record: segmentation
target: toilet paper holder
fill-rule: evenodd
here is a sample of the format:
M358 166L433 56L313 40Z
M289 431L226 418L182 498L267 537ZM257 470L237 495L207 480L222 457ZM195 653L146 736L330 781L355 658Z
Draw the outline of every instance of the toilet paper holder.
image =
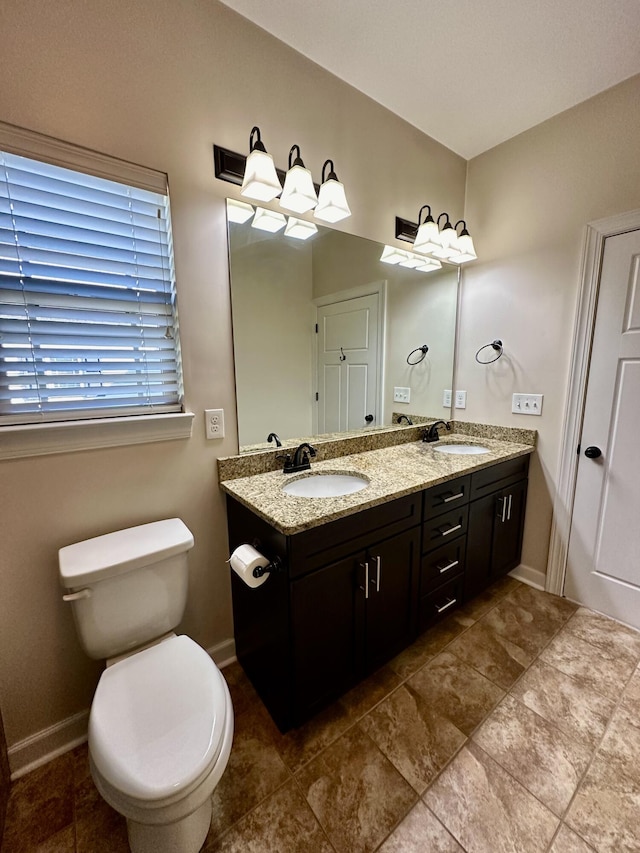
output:
M277 556L264 567L258 567L254 568L252 573L255 578L259 578L268 573L280 573L284 572L284 566L280 558Z

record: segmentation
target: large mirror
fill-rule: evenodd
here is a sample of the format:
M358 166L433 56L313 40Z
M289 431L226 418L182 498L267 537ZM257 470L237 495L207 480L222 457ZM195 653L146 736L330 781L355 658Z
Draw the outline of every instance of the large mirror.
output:
M435 419L451 417L451 405L445 403L445 391L452 387L459 268L448 266L430 273L380 262L383 245L322 226L307 240L255 228L252 219L244 223L228 222L234 350L240 453L275 446L266 442L270 433L276 433L284 444L324 435L389 427L400 414Z

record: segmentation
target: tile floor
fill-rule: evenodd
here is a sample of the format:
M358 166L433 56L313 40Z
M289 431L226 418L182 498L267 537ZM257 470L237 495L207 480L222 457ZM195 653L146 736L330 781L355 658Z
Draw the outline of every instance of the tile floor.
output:
M440 853L632 853L640 850L640 635L596 614L506 578L422 636L412 646L301 729L281 735L237 663L225 669L235 706L236 732L228 768L214 795L214 815L204 853L360 853L366 851ZM15 782L11 793L3 853L127 853L125 821L101 801L88 772L86 747L79 747Z

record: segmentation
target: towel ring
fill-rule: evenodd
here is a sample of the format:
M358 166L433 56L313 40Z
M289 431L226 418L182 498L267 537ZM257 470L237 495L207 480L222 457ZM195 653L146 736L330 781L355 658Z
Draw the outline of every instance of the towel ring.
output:
M504 348L501 340L497 339L494 341L479 348L475 355L475 360L480 364L489 364L498 360L503 354ZM480 352L489 348L490 348L497 353L493 358L483 359L479 358Z
M423 361L429 348L426 344L411 351L406 360L408 365L416 365ZM417 357L417 359L413 361L410 360L414 353L421 353L421 355Z

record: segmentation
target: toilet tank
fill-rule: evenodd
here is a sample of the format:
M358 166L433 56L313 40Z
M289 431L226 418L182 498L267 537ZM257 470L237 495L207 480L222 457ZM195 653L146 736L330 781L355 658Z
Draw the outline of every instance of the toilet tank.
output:
M71 604L80 641L87 654L94 659L110 658L141 646L173 630L181 620L185 609L188 583L187 551L195 544L192 534L180 519L173 518L121 530L61 548L58 553L60 580L67 593L64 597Z

